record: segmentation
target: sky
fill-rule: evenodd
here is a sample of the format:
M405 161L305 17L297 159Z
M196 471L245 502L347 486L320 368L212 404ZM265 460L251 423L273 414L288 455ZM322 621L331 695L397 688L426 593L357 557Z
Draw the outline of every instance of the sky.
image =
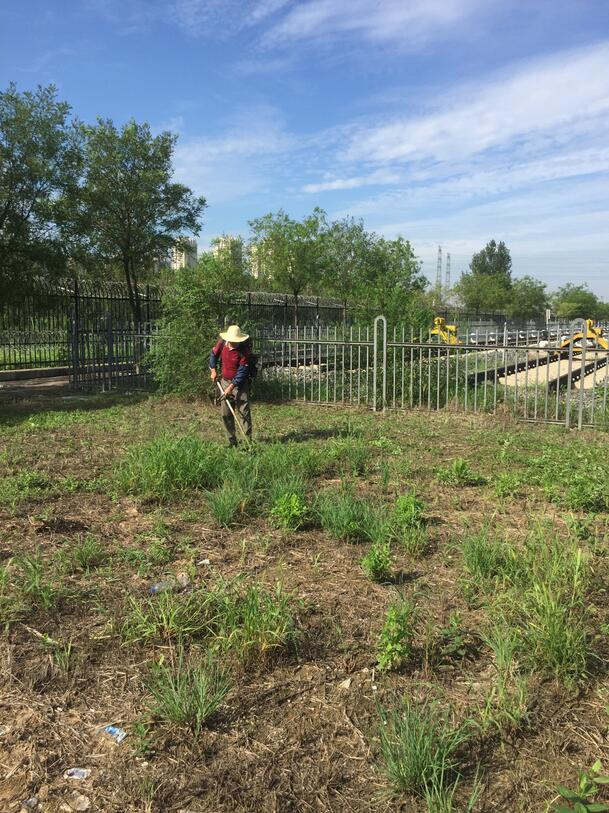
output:
M320 205L332 220L350 215L363 220L367 228L390 238L400 235L410 240L428 278L435 280L438 244L451 256L452 281L467 267L472 255L491 239L504 240L512 254L514 276L533 275L554 289L567 283L585 284L609 301L609 0L0 0L0 88L14 80L21 91L53 82L80 120L148 121L155 132L176 132L175 177L208 200L199 243L202 249L222 233L248 235L248 220L282 208L297 219Z

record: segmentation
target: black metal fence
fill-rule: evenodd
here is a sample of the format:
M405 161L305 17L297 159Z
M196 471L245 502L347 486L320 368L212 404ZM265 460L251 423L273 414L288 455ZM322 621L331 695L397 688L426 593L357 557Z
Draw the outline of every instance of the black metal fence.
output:
M127 288L124 284L117 282L95 282L84 280L70 279L49 283L43 280L37 281L26 295L0 302L0 370L10 370L65 367L68 363L69 345L68 336L73 319L80 325L94 325L109 313L116 324L133 325L133 320ZM161 290L158 286L143 285L138 289L146 322L152 322L158 319L161 313Z

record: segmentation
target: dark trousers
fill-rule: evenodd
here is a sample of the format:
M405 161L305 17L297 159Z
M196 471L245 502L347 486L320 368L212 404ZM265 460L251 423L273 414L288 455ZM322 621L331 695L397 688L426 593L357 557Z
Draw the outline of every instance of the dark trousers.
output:
M235 412L239 417L247 438L251 440L252 432L252 423L249 399L249 392L247 381L242 387L235 389L230 397L231 404ZM235 421L232 414L226 399L221 402L221 414L227 434L229 443L233 445L237 444ZM222 389L225 389L231 382L221 378Z

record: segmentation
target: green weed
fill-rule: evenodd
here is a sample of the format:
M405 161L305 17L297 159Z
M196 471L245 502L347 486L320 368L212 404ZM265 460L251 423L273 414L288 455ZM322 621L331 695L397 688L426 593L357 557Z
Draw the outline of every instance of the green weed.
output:
M378 517L376 512L366 500L356 497L351 488L343 487L342 489L322 492L317 498L315 507L322 526L331 536L342 541L358 542L371 540L377 533L376 528Z
M601 786L609 785L609 776L602 774L602 763L598 759L589 771L579 772L577 790L572 790L564 786L558 786L557 793L570 804L560 804L554 808L554 813L603 813L609 810L609 804L602 802L595 802L594 798L599 793Z
M289 492L278 497L274 502L270 511L270 517L273 524L277 527L287 530L297 530L303 525L306 520L308 512L307 507L299 493Z
M218 524L225 527L229 527L235 524L241 516L245 514L247 510L249 499L249 494L236 485L225 483L219 490L215 491L209 492L206 499L212 515Z
M455 486L472 486L484 484L487 478L472 472L467 461L462 458L455 458L449 466L439 467L436 471L436 476L439 482Z
M106 552L100 542L94 537L89 535L85 537L76 544L71 551L74 568L86 572L103 564L107 558Z
M391 576L392 560L390 543L381 541L373 543L366 554L361 560L360 564L367 576L374 581L381 582L389 580Z
M416 604L411 599L401 599L389 605L386 612L384 623L377 642L377 668L382 671L398 668L403 662L409 658L412 652L412 645L414 637L417 612Z

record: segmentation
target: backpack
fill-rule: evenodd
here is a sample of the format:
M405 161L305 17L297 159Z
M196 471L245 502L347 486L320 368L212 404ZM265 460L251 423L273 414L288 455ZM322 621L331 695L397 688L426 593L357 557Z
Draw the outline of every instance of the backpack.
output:
M252 380L256 378L258 373L258 355L252 352L252 348L250 339L247 339L243 344L248 348L249 352L249 356L248 369L249 379ZM222 339L220 353L225 345L225 343Z

